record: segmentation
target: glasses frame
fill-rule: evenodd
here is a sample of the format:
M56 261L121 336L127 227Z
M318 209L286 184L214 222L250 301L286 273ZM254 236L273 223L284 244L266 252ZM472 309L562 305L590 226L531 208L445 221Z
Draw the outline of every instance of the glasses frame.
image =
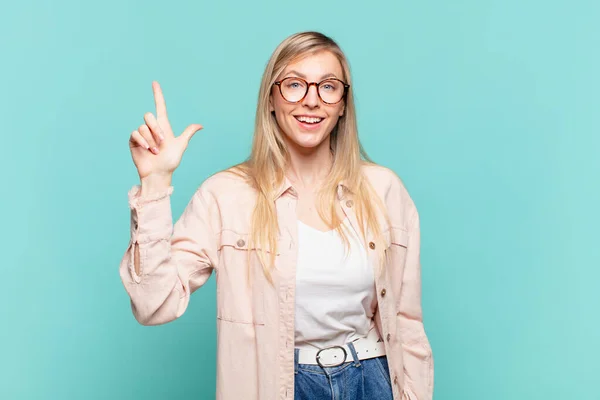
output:
M335 78L328 78L323 80L319 82L309 82L302 78L296 77L287 77L273 83L278 86L281 95L284 100L289 103L294 104L302 102L306 97L309 91L311 86L315 86L317 90L317 94L319 98L324 104L331 105L339 104L343 100L346 98L350 85L339 79ZM329 103L323 100L321 96L319 88L321 83L332 80L338 81L343 84L344 88L344 92L340 100L334 103ZM300 80L306 83L306 90L304 95L299 100L294 102L287 100L282 91L281 83L288 79L293 79Z

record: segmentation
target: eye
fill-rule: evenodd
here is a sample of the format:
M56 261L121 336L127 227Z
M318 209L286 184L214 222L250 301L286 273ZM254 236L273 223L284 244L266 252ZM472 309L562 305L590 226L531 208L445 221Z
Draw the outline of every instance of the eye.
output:
M298 79L292 79L287 79L283 82L285 82L284 86L289 89L301 89L305 87L305 86L304 82Z
M330 81L325 81L320 84L320 89L325 91L327 92L331 92L335 91L339 89L341 85L337 81L329 80Z

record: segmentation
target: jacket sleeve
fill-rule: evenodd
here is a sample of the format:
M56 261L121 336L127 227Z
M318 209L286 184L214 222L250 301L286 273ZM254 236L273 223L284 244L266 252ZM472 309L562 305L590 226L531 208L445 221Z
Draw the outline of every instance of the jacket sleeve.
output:
M408 223L408 242L405 266L403 274L397 315L397 319L402 337L402 344L404 364L404 396L406 400L431 400L433 396L433 360L432 351L424 329L421 302L421 276L420 253L420 229L418 211L414 209Z
M129 296L133 314L138 322L143 325L155 325L167 323L181 316L187 308L191 294L208 280L217 263L217 235L218 215L214 199L203 187L199 188L187 205L178 221L173 225L170 197L173 187L161 193L140 197L140 186L134 186L128 194L131 217L130 241L120 264L120 277ZM139 256L139 275L136 271L134 261L135 256Z

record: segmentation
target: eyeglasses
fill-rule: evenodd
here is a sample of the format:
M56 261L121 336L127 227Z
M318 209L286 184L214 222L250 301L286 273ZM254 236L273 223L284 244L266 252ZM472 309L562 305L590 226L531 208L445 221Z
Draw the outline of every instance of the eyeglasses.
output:
M311 85L316 85L318 96L325 104L333 105L339 103L345 96L350 85L347 84L336 78L330 78L317 83L318 82L308 82L302 78L294 77L288 77L282 80L273 83L278 86L283 99L291 103L296 103L302 101L306 96Z

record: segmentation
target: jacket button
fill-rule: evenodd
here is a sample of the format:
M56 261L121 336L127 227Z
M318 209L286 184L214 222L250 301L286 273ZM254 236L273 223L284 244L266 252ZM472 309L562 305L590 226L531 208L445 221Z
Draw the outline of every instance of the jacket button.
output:
M389 332L387 335L387 341L389 342L391 338L391 334Z
M397 386L398 382L397 374L394 378L393 382L394 382Z
M346 202L346 206L350 208L351 207L353 206L353 201L351 200L349 200Z
M386 290L385 288L381 290L381 295L383 298L386 294Z
M376 247L374 242L370 242L369 245L370 249L375 249L375 247Z
M237 246L239 247L243 247L245 245L245 241L243 239L239 239L237 242Z

